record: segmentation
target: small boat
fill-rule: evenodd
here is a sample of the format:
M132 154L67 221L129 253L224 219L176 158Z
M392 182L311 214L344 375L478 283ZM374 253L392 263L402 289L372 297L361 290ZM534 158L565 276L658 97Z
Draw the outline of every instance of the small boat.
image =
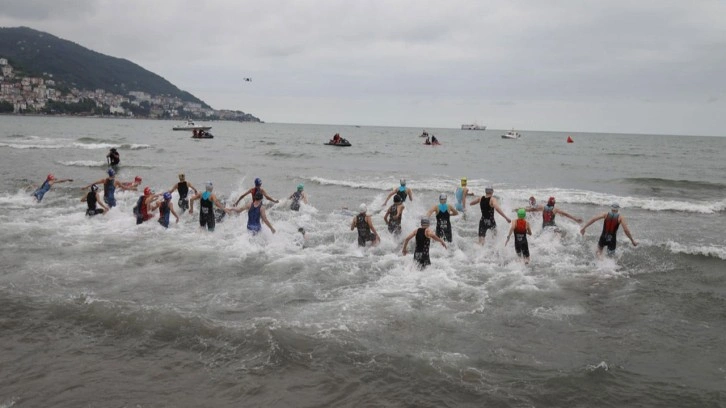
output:
M331 142L324 143L324 145L334 146L343 147L349 147L352 145L351 144L347 139L341 138L339 142L335 143Z
M462 124L461 126L461 130L475 130L482 131L486 130L486 126L481 126L475 123L471 124Z
M198 130L197 132L196 128L193 132L192 138L197 139L210 139L215 137L212 134L207 131L203 130Z
M197 124L193 121L192 120L188 120L182 125L173 127L174 132L175 131L196 130L204 130L204 131L208 130L212 128L211 126L206 126Z
M517 139L521 137L521 134L517 132L512 129L512 130L507 132L506 134L500 136L504 139Z

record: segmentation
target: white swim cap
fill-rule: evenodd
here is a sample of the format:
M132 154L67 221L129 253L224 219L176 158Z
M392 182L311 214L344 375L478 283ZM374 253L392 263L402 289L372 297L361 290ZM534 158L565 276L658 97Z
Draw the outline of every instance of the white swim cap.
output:
M362 203L359 207L359 212L361 213L365 213L367 212L367 208L366 204Z

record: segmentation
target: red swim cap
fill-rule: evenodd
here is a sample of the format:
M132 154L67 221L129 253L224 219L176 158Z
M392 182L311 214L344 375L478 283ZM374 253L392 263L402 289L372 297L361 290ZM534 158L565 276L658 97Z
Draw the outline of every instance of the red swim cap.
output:
M141 182L142 180L143 179L139 176L136 176L135 179L136 182Z
M145 187L144 191L144 195L150 195L151 193L151 188L147 186L148 187Z

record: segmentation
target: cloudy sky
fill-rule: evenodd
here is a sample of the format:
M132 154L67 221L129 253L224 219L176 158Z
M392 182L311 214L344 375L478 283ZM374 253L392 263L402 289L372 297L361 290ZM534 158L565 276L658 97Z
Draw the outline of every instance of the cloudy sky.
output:
M240 109L268 122L378 125L449 128L473 122L499 129L681 134L726 136L726 3L722 0L597 0L487 0L412 1L408 0L289 0L153 0L1 0L0 27L26 26L67 39L99 52L132 61L160 75L218 109Z

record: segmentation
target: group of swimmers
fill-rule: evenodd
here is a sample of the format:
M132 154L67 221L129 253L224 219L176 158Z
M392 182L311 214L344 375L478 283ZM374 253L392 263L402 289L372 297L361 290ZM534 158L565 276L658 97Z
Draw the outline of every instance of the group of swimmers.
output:
M533 233L526 213L542 212L542 229L559 232L555 220L559 214L578 223L584 221L556 207L555 197L550 197L545 205L538 205L534 197L530 197L529 207L515 209L516 219L511 219L501 208L491 186L485 187L485 194L475 198L467 204L468 197L475 195L467 188L467 179L462 177L460 186L455 191L455 204L449 204L447 193L440 194L438 204L431 207L420 220L420 226L404 238L402 254L407 255L409 242L415 239L414 259L422 268L430 264L429 249L431 239L445 246L453 241L450 217L467 212L467 207L479 205L482 214L478 228L478 242L483 246L488 230L496 235L495 211L510 224L505 247L513 234L515 251L527 264L530 258L527 236ZM274 234L275 229L267 217L263 199L280 203L265 191L260 178L254 179L254 186L242 194L235 202L232 208L227 207L214 195L212 182L207 182L204 191L200 191L187 181L184 174L178 174L179 180L169 190L157 194L149 187L145 187L134 208L137 225L153 218L153 212L159 211L158 223L167 228L172 214L178 223L179 217L172 202L172 193L177 192L179 196L178 205L182 212L187 211L193 215L195 201L200 200L199 221L201 227L214 232L216 222L231 212L248 212L247 228L253 235L261 231L263 222ZM106 177L83 187L90 191L80 199L89 206L85 213L89 216L104 214L117 204L114 195L116 189L136 191L142 180L138 175L132 182L121 182L115 179L115 171L109 167ZM604 248L611 254L615 251L617 231L622 224L623 230L634 246L638 245L631 234L624 216L619 213L619 204L613 203L609 211L593 217L579 231L583 235L589 226L600 219L604 220L602 232L598 242L597 256L601 255ZM389 193L384 202L383 208L393 196L393 204L385 211L384 220L391 234L400 235L405 200L413 200L413 192L406 184L406 179L400 179L400 185ZM375 245L380 241L366 204L361 204L350 225L351 230L357 230L359 246L365 246L368 241ZM43 184L33 194L39 203L47 191L56 183L72 182L72 179L58 179L50 173ZM301 203L309 204L303 184L299 184L296 190L289 197L291 210L298 211ZM253 200L239 208L235 208L248 194ZM429 229L431 215L436 217L436 225L433 231ZM103 198L99 198L99 185L103 186ZM194 194L189 197L190 190Z
M479 205L482 214L478 230L478 242L483 246L488 230L496 234L495 212L505 219L510 226L505 247L513 234L516 254L527 264L530 258L527 236L532 234L531 226L527 218L527 212L542 212L542 229L560 233L554 220L558 214L582 224L582 219L573 216L555 206L556 202L555 197L550 197L545 205L538 205L534 197L530 197L530 206L514 210L517 216L514 220L509 218L500 207L491 186L486 186L484 195L474 199L468 206ZM446 248L446 243L452 243L451 217L467 210L467 197L474 194L469 191L466 178L462 178L461 183L455 193L456 201L454 205L448 203L448 194L442 193L439 197L439 204L432 206L420 220L420 227L413 231L404 239L402 252L405 256L408 252L408 243L415 238L414 258L422 268L430 264L429 247L432 239L440 243ZM597 256L601 256L604 248L608 247L608 254L614 253L616 246L616 237L618 229L622 224L623 230L634 246L638 245L632 236L624 216L619 213L619 203L613 203L609 211L598 215L589 220L580 230L582 236L590 225L599 220L604 220L602 232L598 242ZM385 212L384 219L390 233L397 235L401 233L401 222L405 200L413 200L412 190L406 186L406 180L402 179L399 186L390 192L383 204L384 208L392 196L393 204ZM350 228L358 230L358 244L364 247L368 241L376 245L380 240L370 217L367 213L368 207L361 203L358 214L352 220ZM436 226L434 232L429 229L431 215L436 216Z

